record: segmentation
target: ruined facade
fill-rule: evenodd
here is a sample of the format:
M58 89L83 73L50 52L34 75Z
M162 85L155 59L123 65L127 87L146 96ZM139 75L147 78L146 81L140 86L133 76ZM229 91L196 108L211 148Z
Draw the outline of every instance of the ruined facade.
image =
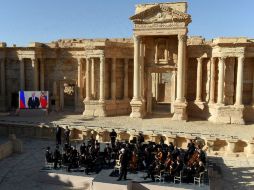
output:
M177 3L145 4L136 6L135 15L129 18L134 24L133 39L80 39L60 40L46 44L40 43L32 43L27 47L8 47L5 42L0 44L0 74L1 80L0 87L0 110L5 111L18 108L18 90L47 90L50 94L50 110L60 111L65 110L75 111L90 116L104 116L129 115L133 117L143 118L148 115L152 117L159 112L167 115L175 120L188 120L188 116L220 123L232 123L241 124L254 121L254 40L243 37L233 38L218 38L207 41L201 37L188 37L188 26L191 21L191 17L187 12L187 2Z

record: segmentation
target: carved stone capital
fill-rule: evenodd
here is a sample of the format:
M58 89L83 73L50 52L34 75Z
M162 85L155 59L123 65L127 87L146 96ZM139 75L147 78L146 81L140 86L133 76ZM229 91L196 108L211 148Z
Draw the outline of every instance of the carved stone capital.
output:
M227 57L225 56L221 56L220 58L219 56L219 61L222 61L220 62L225 63Z
M187 36L185 35L178 35L178 41L181 42L186 42L187 40Z
M139 36L134 35L134 37L133 35L134 43L140 43L141 37Z
M240 55L238 58L238 62L239 62L243 63L245 59L245 56L244 55Z
M202 63L202 60L205 58L201 57L197 57L199 58L196 58L198 62L198 63Z

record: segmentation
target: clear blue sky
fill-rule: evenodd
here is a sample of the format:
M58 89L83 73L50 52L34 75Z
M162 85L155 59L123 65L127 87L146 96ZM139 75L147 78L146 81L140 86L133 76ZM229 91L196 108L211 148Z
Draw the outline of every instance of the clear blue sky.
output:
M1 0L0 33L0 41L5 41L10 45L14 44L21 45L26 45L30 42L38 41L39 42L47 42L63 38L97 38L126 37L131 37L132 33L132 23L128 18L134 14L134 8L135 4L143 3L162 2L170 2L170 0L103 0L5 0ZM221 36L246 36L250 38L254 38L254 0L188 0L189 7L187 12L192 15L192 22L189 26L189 35L201 35L208 39Z

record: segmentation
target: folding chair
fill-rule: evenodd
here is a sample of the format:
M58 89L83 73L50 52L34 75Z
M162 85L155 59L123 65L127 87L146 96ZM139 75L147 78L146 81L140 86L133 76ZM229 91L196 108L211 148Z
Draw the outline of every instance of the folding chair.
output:
M204 175L205 172L201 172L199 175L199 177L194 177L194 184L198 183L200 187L200 185L201 185L203 181Z
M154 175L155 179L155 183L156 181L163 182L164 184L165 179L164 174L164 170L161 170L159 175Z
M182 172L181 170L179 176L174 176L174 182L175 184L177 180L181 185L182 179Z

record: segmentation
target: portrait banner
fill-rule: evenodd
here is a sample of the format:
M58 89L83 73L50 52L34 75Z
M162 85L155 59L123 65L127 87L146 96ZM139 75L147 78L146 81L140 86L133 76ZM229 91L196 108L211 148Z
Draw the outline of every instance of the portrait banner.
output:
M19 109L47 109L48 107L48 101L49 103L48 96L48 91L19 91Z

